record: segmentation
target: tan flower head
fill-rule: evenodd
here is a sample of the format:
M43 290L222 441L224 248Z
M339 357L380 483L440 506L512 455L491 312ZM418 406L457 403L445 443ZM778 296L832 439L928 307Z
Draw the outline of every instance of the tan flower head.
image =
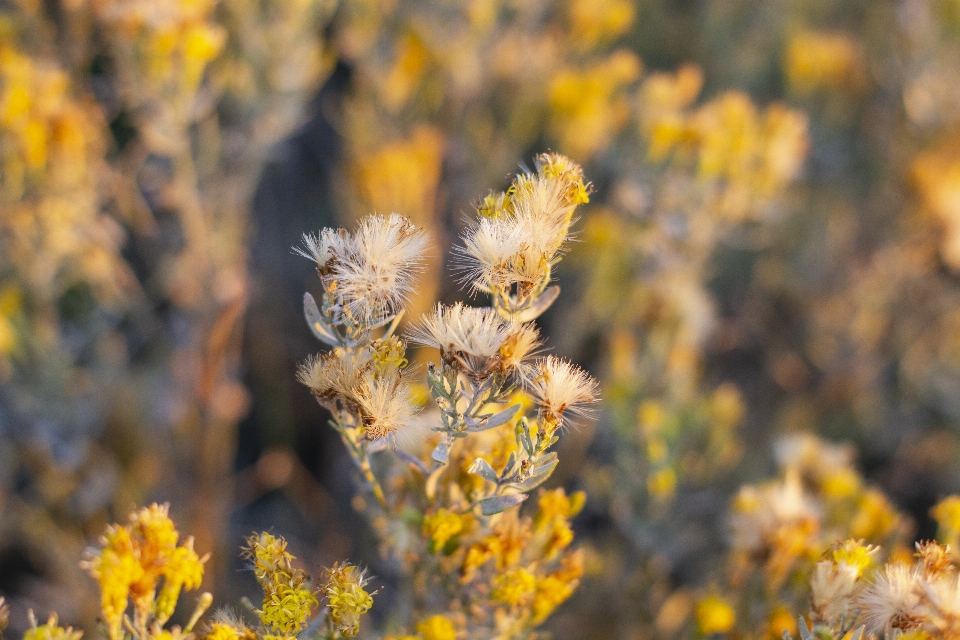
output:
M317 236L304 235L305 248L295 249L298 253L315 261L326 289L340 297L347 311L360 321L373 323L397 312L410 294L417 276L422 269L426 240L424 233L406 218L393 213L388 216L374 215L364 217L354 235L342 230L324 229Z
M418 411L411 398L412 394L410 387L397 378L375 379L367 378L358 390L356 398L361 410L361 414L368 438L374 440L382 438L409 424Z
M919 585L920 575L916 568L903 564L887 564L882 572L878 572L873 581L864 587L857 599L868 632L879 635L883 634L892 635L894 630L905 631L919 628L924 620L920 603Z
M551 419L559 420L566 411L579 415L589 415L590 405L599 401L599 385L589 374L575 365L554 356L549 356L539 360L532 365L522 368L525 387L534 395L541 407L541 411Z

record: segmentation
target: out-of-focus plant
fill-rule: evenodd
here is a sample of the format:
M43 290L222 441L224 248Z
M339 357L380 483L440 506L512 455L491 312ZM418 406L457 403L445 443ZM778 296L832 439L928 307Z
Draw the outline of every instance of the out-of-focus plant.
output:
M405 588L392 624L408 628L414 623L421 638L526 638L572 593L582 572L582 555L568 548L574 537L569 522L583 505L583 493L568 496L562 489L539 492L534 515L519 515L519 505L550 477L559 460L553 448L571 414L581 414L598 399L596 382L578 367L554 356L534 358L540 337L532 322L556 300L559 288L549 286L554 265L560 260L577 205L587 201L589 188L579 167L561 155L543 153L536 160L536 173L517 174L508 191L490 195L479 204L479 219L464 232L463 243L457 250L465 286L491 297L491 307L440 306L420 319L409 332L409 340L439 350L440 360L427 366L426 383L415 386L406 355L406 342L394 334L422 261L426 238L409 220L397 215L364 217L355 232L327 229L306 238L302 254L314 260L324 289L319 303L308 293L304 300L306 318L316 337L332 349L302 365L300 379L333 415L332 423L360 473L368 493L361 502Z
M303 107L330 68L322 31L334 8L331 2L169 2L73 2L51 5L15 1L0 8L0 300L0 512L3 548L26 558L35 572L58 566L53 580L65 586L80 579L67 559L82 543L84 529L102 524L115 507L139 500L159 485L189 507L198 539L205 548L217 547L229 517L235 427L248 402L238 379L238 331L247 291L248 206L268 150L302 120Z
M198 623L213 601L212 593L202 592L185 626L167 624L175 612L182 591L199 588L209 554L199 558L193 547L194 537L189 537L178 547L179 533L168 515L169 505L153 505L131 512L128 525L111 524L101 537L99 547L88 549L81 564L98 583L101 597L100 607L101 635L110 640L192 640L199 637L214 640L293 638L308 630L316 637L331 640L357 636L361 616L373 606L373 594L364 589L368 579L357 566L337 562L324 572L324 583L317 590L305 572L294 564L295 557L287 551L287 542L283 537L264 532L251 535L243 552L263 592L261 608L256 608L248 601L243 602L259 623L247 623L248 616L226 609L218 610L212 622ZM24 640L79 640L84 632L58 626L58 615L52 612L45 626L38 626L32 609L29 613L32 628L24 633ZM6 622L7 608L0 598L0 633ZM312 615L320 602L319 595L326 603L321 615Z

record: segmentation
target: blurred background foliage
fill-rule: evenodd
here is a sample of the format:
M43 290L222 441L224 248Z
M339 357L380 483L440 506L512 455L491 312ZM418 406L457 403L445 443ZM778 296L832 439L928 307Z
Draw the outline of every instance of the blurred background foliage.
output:
M471 0L7 0L0 3L0 591L13 603L12 626L23 629L30 605L92 630L96 601L76 562L82 548L133 505L165 499L200 551L215 551L206 578L225 602L254 589L252 576L237 573L236 548L252 528L275 528L310 566L350 555L390 582L350 504L352 471L321 410L294 378L295 364L317 349L300 315L300 296L314 281L311 265L290 252L302 233L378 211L405 214L430 231L436 248L412 313L467 296L449 284L444 257L485 188L505 185L517 162L549 147L582 163L596 190L579 223L578 244L557 270L564 293L542 322L556 349L592 370L603 383L603 415L564 434L556 483L588 492L576 531L589 556L585 585L546 625L558 637L690 637L715 631L761 638L804 611L803 575L836 538L863 537L895 554L938 532L928 509L960 485L960 7L958 0L733 0L717 3L676 0Z

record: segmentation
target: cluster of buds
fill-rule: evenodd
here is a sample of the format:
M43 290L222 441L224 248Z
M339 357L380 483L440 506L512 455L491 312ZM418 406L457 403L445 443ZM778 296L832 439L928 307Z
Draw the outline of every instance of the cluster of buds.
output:
M306 627L312 612L318 603L305 572L293 565L294 557L286 550L287 544L285 539L265 533L249 536L244 552L264 593L262 608L257 610L263 626L269 635L293 636Z

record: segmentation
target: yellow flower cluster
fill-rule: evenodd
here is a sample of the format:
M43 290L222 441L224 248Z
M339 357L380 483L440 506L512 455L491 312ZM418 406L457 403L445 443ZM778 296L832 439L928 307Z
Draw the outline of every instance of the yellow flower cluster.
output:
M433 615L418 623L417 626L417 631L423 640L456 640L456 630L454 624L446 616L440 615Z
M429 550L435 553L441 550L454 538L464 532L465 528L475 522L470 514L457 514L441 507L437 512L425 516L423 524L423 534L430 539Z
M177 546L179 534L168 514L169 505L152 504L131 514L129 525L110 525L101 539L101 547L88 553L83 565L100 584L103 614L111 640L119 640L123 635L122 627L129 600L133 600L136 627L142 629L155 626L158 634L161 627L172 615L182 589L195 589L200 586L205 558L200 558L193 548L193 538L189 536L181 546Z
M498 514L489 528L482 527L473 513L460 515L444 510L426 517L424 530L439 571L459 573L461 589L476 601L475 614L480 617L471 624L481 624L484 605L493 605L499 628L529 629L542 622L573 593L583 572L583 561L581 553L564 553L574 538L568 521L582 509L585 497L582 492L568 496L563 489L540 492L536 515L532 518L518 516L515 509ZM418 626L418 631L426 638L427 634ZM431 623L446 625L450 621Z
M225 32L211 20L216 3L209 0L163 0L159 2L113 0L115 1L92 3L103 23L109 25L115 54L130 62L123 67L129 74L124 85L131 93L128 97L135 101L148 98L163 99L176 108L184 108L183 98L192 98L207 66L221 51L225 42Z
M670 158L681 165L694 164L701 180L723 186L717 205L719 211L736 222L751 214L754 202L772 197L797 176L808 149L806 116L775 103L761 113L746 94L735 91L725 93L697 108L688 108L699 93L702 77L697 70L687 66L674 75L653 74L640 89L640 129L648 141L650 160L663 162Z
M780 460L784 468L782 480L763 485L743 487L732 503L731 526L733 534L734 564L747 572L758 561L764 564L764 574L770 585L778 588L795 571L805 572L838 539L852 538L880 542L895 540L902 529L903 519L880 491L865 486L852 466L852 453L848 448L826 443L812 436L795 436L781 441L779 445ZM866 559L862 555L843 547L832 555L852 566L861 566ZM845 478L841 484L836 478Z
M549 89L551 128L567 152L579 158L591 158L597 151L606 147L628 122L631 114L630 85L640 78L642 64L635 54L624 49L611 54L606 58L583 69L561 69L552 80Z
M31 628L24 633L23 640L78 640L83 636L83 631L74 631L71 627L63 628L58 625L58 618L56 614L51 614L44 625L38 626L31 610L30 614ZM0 635L2 635L2 630L3 624L0 624Z
M54 299L64 288L79 281L89 282L97 294L115 296L125 273L119 255L120 233L117 224L101 213L97 170L103 168L102 122L95 104L78 96L67 75L53 59L28 55L15 45L18 35L0 28L0 206L4 211L0 224L4 239L0 267L18 274L29 286L29 292L44 300Z
M702 599L697 605L695 613L700 632L706 636L727 633L732 629L736 620L735 612L729 603L719 596L713 595Z
M820 89L829 89L847 91L855 91L863 87L866 77L863 65L863 54L856 42L850 37L842 33L827 33L811 31L803 31L792 37L788 43L784 61L784 69L788 84L792 90L800 94L808 94Z
M360 617L369 611L373 604L373 595L377 592L369 593L364 588L368 580L364 572L354 565L336 563L324 572L325 582L321 588L326 598L331 622L345 638L353 638L359 631Z
M294 556L287 551L287 543L284 538L263 532L249 536L244 551L256 578L264 592L262 609L257 610L264 627L281 636L291 636L306 628L312 611L319 602L310 586L308 577L302 569L293 566Z

